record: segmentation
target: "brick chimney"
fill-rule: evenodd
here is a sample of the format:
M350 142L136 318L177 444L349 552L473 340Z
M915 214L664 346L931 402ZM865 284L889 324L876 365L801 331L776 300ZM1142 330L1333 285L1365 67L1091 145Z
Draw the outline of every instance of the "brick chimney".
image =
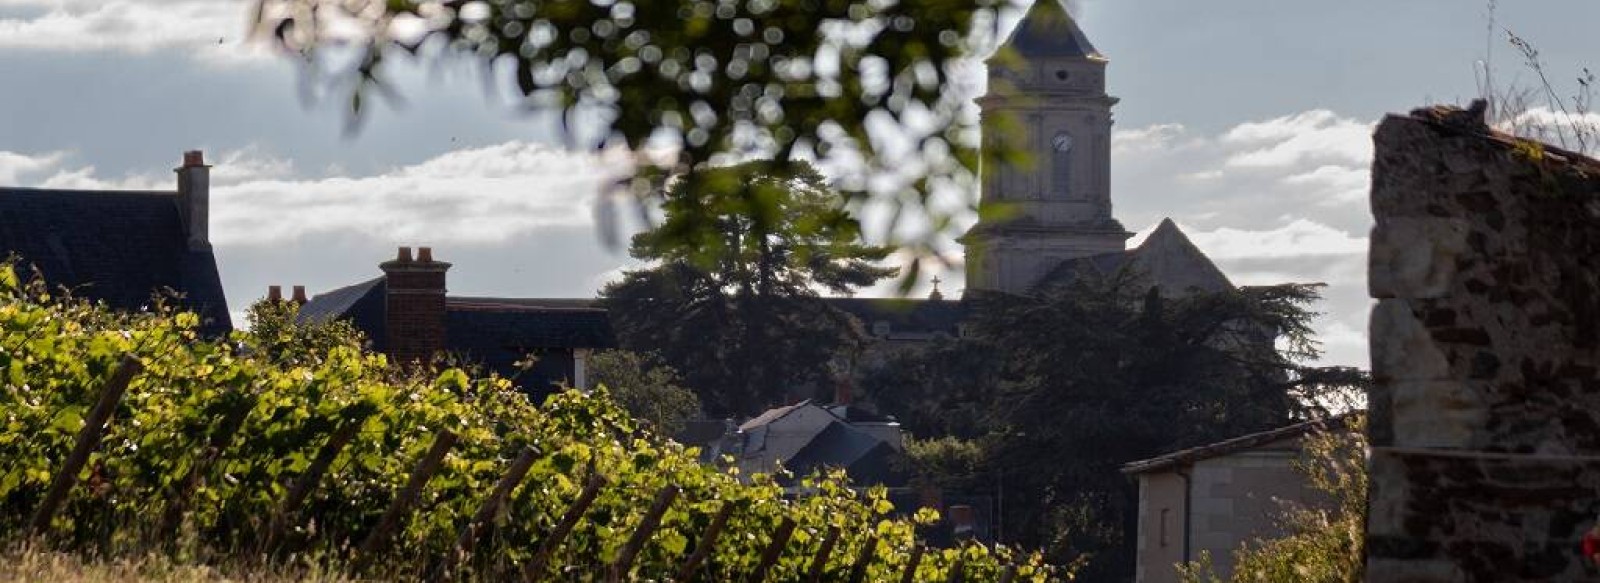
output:
M380 264L385 274L387 292L385 321L387 350L391 361L398 363L424 362L444 349L445 336L446 272L450 267L449 263L434 261L429 247L418 248L418 257L413 259L411 247L400 247L396 259Z
M178 176L177 193L177 202L189 249L196 251L210 250L208 222L209 218L209 166L204 163L202 150L184 151L182 167L174 169Z
M305 285L296 285L292 287L292 301L298 305L303 305L309 302L306 290Z
M267 301L274 302L282 301L283 299L281 286L277 285L268 285Z
M834 392L834 405L851 405L853 402L853 381L848 375L842 375L835 379Z

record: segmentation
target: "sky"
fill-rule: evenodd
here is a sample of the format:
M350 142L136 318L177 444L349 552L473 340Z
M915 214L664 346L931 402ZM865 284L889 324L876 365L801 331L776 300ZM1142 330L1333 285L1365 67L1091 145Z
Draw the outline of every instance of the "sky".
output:
M438 258L452 262L451 294L589 298L625 269L638 267L607 233L597 190L616 165L562 147L548 118L517 111L469 60L405 63L392 71L401 100L380 103L357 132L348 131L344 101L307 83L297 62L245 40L249 3L241 0L0 0L0 185L72 188L174 188L172 170L184 150L204 149L213 168L212 235L230 304L236 311L264 295L267 285L305 285L313 294L380 275L376 266L400 245L432 245ZM1119 98L1113 142L1114 214L1131 229L1146 232L1164 217L1172 217L1236 284L1326 282L1317 327L1329 364L1367 366L1365 256L1371 220L1366 201L1372 128L1383 115L1437 102L1463 103L1477 96L1484 63L1500 88L1527 87L1536 79L1506 40L1506 28L1536 45L1558 90L1571 93L1580 67L1600 61L1600 40L1589 28L1600 19L1600 2L1577 0L1499 2L1491 31L1490 2L1469 0L1075 0L1070 6L1090 38L1109 59L1109 91ZM943 273L947 295L961 289L960 272Z

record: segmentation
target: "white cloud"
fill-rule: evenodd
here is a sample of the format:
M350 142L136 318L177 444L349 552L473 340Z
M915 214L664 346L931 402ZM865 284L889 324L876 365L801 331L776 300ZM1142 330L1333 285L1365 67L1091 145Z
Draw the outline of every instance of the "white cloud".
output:
M1118 131L1114 136L1113 197L1117 215L1131 228L1143 230L1129 244L1137 244L1162 217L1172 217L1237 285L1265 285L1290 282L1325 282L1324 300L1311 308L1325 313L1313 322L1328 352L1324 362L1366 366L1365 323L1370 302L1366 292L1366 251L1371 219L1366 200L1370 180L1371 124L1320 109L1240 124L1210 134L1172 123Z
M179 49L210 62L237 60L266 53L262 47L244 43L249 27L250 3L244 0L111 0L102 2L85 0L0 0L0 8L19 8L7 16L0 16L0 49L80 52L101 51L143 53L163 49Z
M528 143L510 142L498 145L450 152L423 162L371 176L299 180L267 179L246 181L214 189L212 237L220 245L258 245L316 235L351 234L381 239L439 243L493 243L543 228L593 225L593 207L608 173L595 158Z
M1366 237L1356 237L1313 220L1301 218L1275 229L1267 230L1249 230L1224 227L1206 232L1189 232L1191 240L1215 260L1222 260L1246 258L1267 259L1337 255L1365 254L1369 246Z
M278 245L316 236L347 236L391 242L495 244L542 229L557 227L594 227L594 205L615 166L602 163L599 158L540 145L514 141L492 146L452 151L421 162L367 176L295 177L293 163L261 153L255 148L226 153L214 160L210 231L214 244L233 247ZM155 172L115 179L99 178L93 166L64 167L61 153L31 156L0 151L0 182L15 183L15 175L54 172L37 184L47 188L153 190L174 190L171 173Z
M120 179L102 179L95 176L96 170L92 165L82 167L60 170L43 181L39 186L43 188L60 189L109 190L172 190L176 187L171 179L162 180L149 175L124 177Z
M1592 156L1600 152L1600 112L1587 111L1579 112L1556 111L1545 105L1528 109L1497 125L1501 129L1523 137L1534 139Z
M1170 150L1179 145L1192 146L1199 143L1187 137L1187 128L1180 124L1161 124L1126 130L1115 130L1113 137L1113 154L1118 156L1146 152Z
M1338 116L1332 112L1324 110L1315 110L1264 121L1241 124L1222 136L1220 143L1238 148L1226 161L1229 167L1250 168L1279 168L1310 162L1366 163L1372 156L1372 124Z
M21 183L22 177L54 168L64 157L64 152L55 152L32 156L14 152L0 151L0 185L13 185Z

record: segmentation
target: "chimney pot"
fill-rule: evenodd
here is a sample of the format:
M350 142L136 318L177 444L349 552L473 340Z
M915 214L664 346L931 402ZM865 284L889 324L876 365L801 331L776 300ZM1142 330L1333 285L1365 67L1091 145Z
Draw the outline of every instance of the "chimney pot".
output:
M275 302L283 300L281 286L277 285L270 285L268 288L267 300Z
M302 305L306 304L308 300L305 286L301 285L295 285L292 290L293 294L292 299L295 303Z
M199 167L204 165L203 151L199 150L190 150L183 153L183 167Z
M417 249L417 261L424 263L429 263L433 262L432 249L429 247L424 246Z
M403 246L398 248L397 261L403 263L409 263L413 261L412 254L412 248Z

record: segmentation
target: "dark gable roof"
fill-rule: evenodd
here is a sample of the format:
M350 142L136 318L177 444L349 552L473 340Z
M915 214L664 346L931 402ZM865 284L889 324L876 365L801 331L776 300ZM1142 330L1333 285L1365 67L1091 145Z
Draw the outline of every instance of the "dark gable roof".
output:
M1263 447L1278 442L1302 437L1315 431L1347 429L1352 412L1339 415L1329 419L1304 422L1276 429L1246 435L1210 444L1173 452L1153 458L1127 463L1121 469L1123 474L1134 475L1164 470L1230 454Z
M452 304L505 306L509 308L553 308L560 309L583 308L600 308L600 300L593 298L513 298L452 296L450 300Z
M1090 42L1081 29L1058 0L1036 0L1026 15L1014 30L1008 43L1022 57L1071 57L1104 59Z
M386 284L383 276L316 295L298 310L297 320L303 323L328 321L341 318L349 320L353 326L362 331L371 343L373 349L380 351L386 350L385 294Z
M152 294L168 288L184 295L177 305L201 315L203 332L216 336L233 329L213 251L189 249L174 192L58 190L0 187L0 256L18 254L26 264L36 267L50 285L70 287L75 295L103 301L114 308L131 311L150 306Z
M841 421L832 421L797 452L784 462L784 466L798 476L803 476L824 468L843 468L854 482L862 484L896 484L904 481L904 477L892 461L900 454L891 445L876 437L856 429Z
M509 306L502 304L476 304L449 297L446 310L447 348L489 360L489 355L495 351L513 350L525 353L532 349L573 348L610 348L616 344L606 310L589 308L538 308Z

